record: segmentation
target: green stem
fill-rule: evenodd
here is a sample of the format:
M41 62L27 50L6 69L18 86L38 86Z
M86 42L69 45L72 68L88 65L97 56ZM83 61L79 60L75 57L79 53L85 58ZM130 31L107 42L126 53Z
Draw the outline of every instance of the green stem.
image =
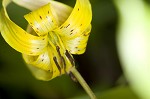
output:
M92 99L96 99L96 96L95 95L90 88L83 78L80 74L75 67L72 67L70 71L71 71L76 78L84 89L90 97Z

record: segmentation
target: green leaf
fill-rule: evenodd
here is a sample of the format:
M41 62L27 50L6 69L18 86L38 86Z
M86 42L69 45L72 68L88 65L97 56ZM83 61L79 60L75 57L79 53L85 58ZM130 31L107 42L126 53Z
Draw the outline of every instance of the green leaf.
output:
M127 86L121 86L123 87L119 87L113 88L104 92L97 92L96 95L98 99L138 99L137 95ZM69 98L70 99L88 99L88 97L86 96L77 96L79 97Z

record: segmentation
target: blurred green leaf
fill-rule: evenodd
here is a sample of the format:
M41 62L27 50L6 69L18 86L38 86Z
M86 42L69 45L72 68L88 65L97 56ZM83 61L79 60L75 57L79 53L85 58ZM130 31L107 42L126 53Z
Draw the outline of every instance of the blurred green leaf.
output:
M150 89L150 44L150 19L150 6L143 1L145 0L115 0L115 3L118 9L119 14L120 18L118 26L117 43L118 51L122 65L124 73L127 79L130 84L131 88L143 99L150 99L150 93L149 95Z
M122 87L124 86L120 87L114 88L101 94L99 94L99 98L102 99L138 99L138 98L134 92L128 87Z
M126 86L122 86L122 87L113 88L109 90L102 92L97 92L96 94L98 99L139 99L136 95L130 88ZM68 99L89 99L89 97L84 95L84 96L77 97L71 98Z

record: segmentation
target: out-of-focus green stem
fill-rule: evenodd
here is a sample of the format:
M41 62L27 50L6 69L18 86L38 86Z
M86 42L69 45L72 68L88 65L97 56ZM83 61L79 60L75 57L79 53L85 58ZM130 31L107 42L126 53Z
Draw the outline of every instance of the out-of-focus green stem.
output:
M117 44L119 56L121 61L124 73L130 84L132 88L137 94L142 99L150 99L150 93L149 95L150 89L150 76L149 78L150 72L150 6L143 0L114 0L115 3L119 13L119 21L117 39Z

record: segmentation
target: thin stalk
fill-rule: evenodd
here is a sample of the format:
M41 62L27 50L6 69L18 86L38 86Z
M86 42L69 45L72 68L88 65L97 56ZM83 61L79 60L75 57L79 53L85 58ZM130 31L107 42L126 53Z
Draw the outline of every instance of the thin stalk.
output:
M72 67L70 71L72 72L72 73L76 78L79 82L86 92L90 97L92 99L97 99L95 95L90 88L83 78L80 74L75 67Z

